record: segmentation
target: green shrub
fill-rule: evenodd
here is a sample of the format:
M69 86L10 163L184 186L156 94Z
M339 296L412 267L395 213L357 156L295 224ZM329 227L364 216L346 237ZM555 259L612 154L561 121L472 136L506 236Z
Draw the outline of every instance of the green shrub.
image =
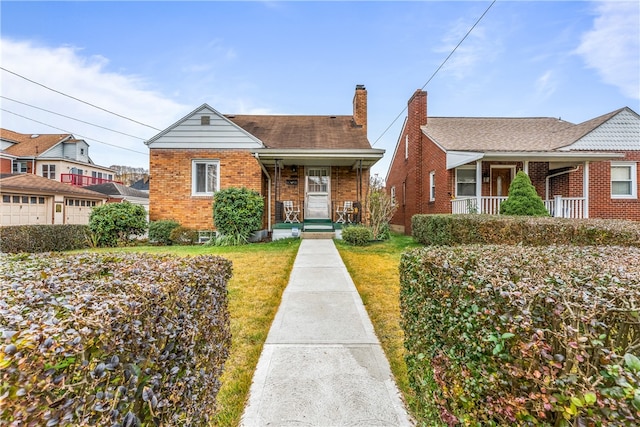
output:
M347 243L356 246L363 246L369 244L373 239L373 234L370 228L364 226L358 225L354 225L346 227L342 230L342 239Z
M228 188L215 193L214 197L213 216L215 226L218 232L225 237L226 241L230 242L236 245L248 243L251 234L262 227L262 220L264 208L264 200L257 192L246 188ZM213 245L218 240L212 240Z
M157 243L163 245L171 245L172 242L170 236L172 231L181 225L176 220L160 220L158 221L151 221L149 224L149 229L148 233L149 241L153 243Z
M523 171L519 171L511 183L509 189L509 194L508 199L501 203L500 208L500 214L505 215L540 216L549 216L543 201L537 193L528 175Z
M561 245L577 245L582 246L597 245L640 246L640 223L632 221L618 220L554 218L513 216L475 215L415 215L412 219L412 233L415 240L426 245L494 244L521 244L534 246Z
M95 241L98 246L107 246L111 247L128 243L131 239L144 234L147 229L146 212L144 207L126 202L121 203L110 203L95 207L91 213L89 221L89 228L94 235Z
M181 257L140 254L95 254L4 256L0 259L0 294L2 298L0 317L0 425L67 426L208 426L216 408L216 400L224 364L230 350L231 338L227 293L227 283L231 276L231 261L215 256Z
M49 225L28 225L0 227L0 252L11 253L25 252L29 253L42 252L53 252L89 248L89 243L88 237L90 233L88 226L84 225L64 224L53 225Z
M509 425L572 426L635 426L640 424L640 362L637 348L640 331L638 304L640 300L640 248L594 247L551 246L484 246L430 247L403 254L400 267L402 325L405 336L406 358L410 384L415 392L418 412L425 425L505 426Z
M177 227L171 231L170 236L170 240L174 243L178 245L193 245L197 242L199 237L197 231L195 230L184 227Z

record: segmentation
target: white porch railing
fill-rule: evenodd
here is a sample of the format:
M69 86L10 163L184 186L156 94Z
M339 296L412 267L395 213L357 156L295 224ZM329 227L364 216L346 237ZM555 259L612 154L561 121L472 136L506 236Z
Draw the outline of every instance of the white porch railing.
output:
M478 207L478 199L475 197L454 199L451 201L453 214L460 214L479 213L493 215L499 215L499 210L500 204L508 197L488 196L484 196L480 198L480 207ZM584 198L565 198L557 195L553 200L543 201L548 212L554 217L575 218L584 218ZM555 207L560 206L559 211Z

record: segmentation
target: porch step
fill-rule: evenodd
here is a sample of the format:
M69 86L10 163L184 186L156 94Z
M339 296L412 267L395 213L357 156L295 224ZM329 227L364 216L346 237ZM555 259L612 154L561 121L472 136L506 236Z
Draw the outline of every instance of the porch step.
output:
M304 221L302 229L301 237L309 239L333 239L335 236L335 229L333 223L328 219L309 219Z
M316 231L310 232L308 231L304 232L304 230L301 234L301 238L304 239L331 239L335 238L335 232L333 231L328 232Z

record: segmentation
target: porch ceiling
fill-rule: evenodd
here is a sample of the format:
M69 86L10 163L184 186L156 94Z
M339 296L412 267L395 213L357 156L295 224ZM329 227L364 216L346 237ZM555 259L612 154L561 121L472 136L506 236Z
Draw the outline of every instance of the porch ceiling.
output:
M277 162L282 166L290 165L303 166L339 166L357 168L362 160L362 169L368 169L383 157L385 150L381 149L361 149L339 150L314 150L292 149L272 150L274 149L258 149L253 152L256 158L265 166L272 166Z

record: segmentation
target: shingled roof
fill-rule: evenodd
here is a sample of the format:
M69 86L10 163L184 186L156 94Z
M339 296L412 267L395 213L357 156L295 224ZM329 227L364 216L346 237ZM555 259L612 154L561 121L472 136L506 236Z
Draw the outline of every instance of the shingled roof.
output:
M49 179L33 174L12 174L10 175L2 175L0 178L0 187L3 192L29 192L38 194L71 196L88 198L93 199L106 199L106 196L100 193Z
M579 124L575 124L556 118L473 118L463 117L459 118L429 117L426 125L421 127L423 133L446 150L489 152L493 151L530 152L553 151L571 144L623 110L620 109Z
M17 143L3 151L3 152L19 157L31 157L39 155L72 136L71 134L34 134L23 134L5 129L0 129L0 138Z
M267 148L284 149L294 148L299 149L370 149L371 146L367 138L366 130L361 126L355 124L352 116L301 116L291 115L287 116L281 115L226 115L225 117L262 141Z

